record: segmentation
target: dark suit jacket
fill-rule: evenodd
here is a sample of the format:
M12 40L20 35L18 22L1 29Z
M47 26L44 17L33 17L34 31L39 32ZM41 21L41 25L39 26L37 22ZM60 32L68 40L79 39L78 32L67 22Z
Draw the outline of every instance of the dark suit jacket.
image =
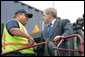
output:
M72 25L68 19L65 19L61 20L56 20L52 28L50 29L52 29L50 35L51 40L52 39L56 36L67 36L73 34L73 29ZM44 29L43 33L42 31L42 36L44 39L45 41L47 37L48 39L47 31L48 33L48 27L47 25Z
M53 39L55 36L67 36L73 34L73 28L72 25L68 19L63 19L63 20L56 20L52 28L51 28L52 29L50 34L50 38ZM44 40L45 41L48 38L47 32L48 32L48 26L47 26L44 28L44 31L42 32L42 40ZM67 39L63 41L62 44L60 45L60 48L64 48L67 49L68 48L68 42ZM67 51L60 51L61 54L60 54L61 56L66 56L67 55L67 53L65 53L65 52L67 52ZM55 43L56 46L58 43ZM64 52L64 53L63 53Z

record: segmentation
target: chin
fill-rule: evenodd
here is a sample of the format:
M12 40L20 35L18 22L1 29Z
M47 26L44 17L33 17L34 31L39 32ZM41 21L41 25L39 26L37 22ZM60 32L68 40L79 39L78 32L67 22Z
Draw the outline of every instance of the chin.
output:
M47 24L49 23L45 22L43 23Z
M22 25L24 25L24 26L28 23Z

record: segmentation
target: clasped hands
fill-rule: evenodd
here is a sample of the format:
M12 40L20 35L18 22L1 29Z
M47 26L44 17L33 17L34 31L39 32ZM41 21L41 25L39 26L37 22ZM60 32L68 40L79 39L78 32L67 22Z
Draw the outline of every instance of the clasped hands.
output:
M29 45L32 45L37 44L35 43L33 38L30 38L28 39Z

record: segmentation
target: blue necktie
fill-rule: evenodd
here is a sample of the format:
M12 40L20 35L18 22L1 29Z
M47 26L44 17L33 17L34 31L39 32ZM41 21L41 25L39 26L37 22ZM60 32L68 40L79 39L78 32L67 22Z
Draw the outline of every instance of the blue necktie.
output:
M48 38L50 36L51 28L52 23L51 22L48 26Z

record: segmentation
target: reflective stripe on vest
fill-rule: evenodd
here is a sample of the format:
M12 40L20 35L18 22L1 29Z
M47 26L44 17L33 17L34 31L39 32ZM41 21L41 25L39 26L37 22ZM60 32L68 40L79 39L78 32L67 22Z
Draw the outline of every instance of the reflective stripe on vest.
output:
M29 44L17 43L3 43L5 44L1 47L4 47L5 50L5 46L29 46Z
M4 38L3 49L4 49L3 52L5 52L5 31L4 34Z

